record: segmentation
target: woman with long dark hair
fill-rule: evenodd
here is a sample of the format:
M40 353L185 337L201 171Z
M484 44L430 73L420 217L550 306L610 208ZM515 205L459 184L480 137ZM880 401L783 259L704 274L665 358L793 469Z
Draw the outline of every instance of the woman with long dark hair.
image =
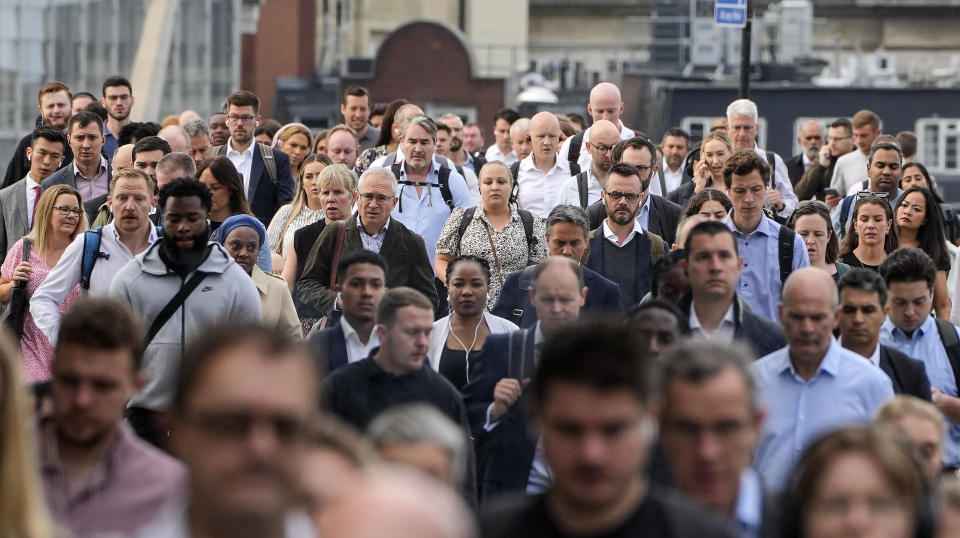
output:
M951 259L946 244L940 209L933 192L923 186L912 186L902 195L896 209L896 226L900 246L919 248L929 255L935 262L937 269L933 300L936 316L945 319L949 319L951 306L947 285L947 275L951 268Z

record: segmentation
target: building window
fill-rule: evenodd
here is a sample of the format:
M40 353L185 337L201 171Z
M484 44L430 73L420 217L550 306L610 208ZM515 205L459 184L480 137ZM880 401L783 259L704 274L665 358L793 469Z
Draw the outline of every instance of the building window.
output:
M960 156L958 152L960 148L960 118L926 118L916 121L916 131L918 135L918 154L920 161L933 173L953 173L960 172Z

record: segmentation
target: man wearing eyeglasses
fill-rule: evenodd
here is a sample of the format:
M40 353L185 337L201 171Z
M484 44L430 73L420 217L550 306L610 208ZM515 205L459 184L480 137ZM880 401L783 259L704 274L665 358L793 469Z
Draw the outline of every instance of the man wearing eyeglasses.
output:
M602 188L610 169L614 163L613 156L613 149L620 140L620 132L612 122L605 120L601 120L591 125L591 141L586 144L591 157L591 167L566 180L558 191L553 203L554 207L558 205L578 205L584 209L600 200Z
M591 232L589 257L585 266L619 285L623 304L626 309L638 303L651 288L652 265L670 248L662 238L645 230L636 218L640 211L644 189L640 172L635 166L625 163L619 163L612 166L602 193L602 197L608 215L601 227Z
M817 159L809 165L799 181L795 184L794 189L799 200L809 200L814 198L825 202L832 210L842 199L842 193L835 190L828 194L826 191L830 186L833 171L840 157L853 151L856 147L853 141L852 123L847 118L839 118L829 125L827 142L820 149Z
M293 199L294 189L289 157L278 149L257 143L253 137L254 132L261 122L259 111L260 102L256 94L242 89L230 95L226 102L226 120L230 135L227 143L215 149L214 154L227 156L235 166L241 175L250 207L256 217L267 225L280 207Z
M325 227L308 257L301 277L297 282L296 288L299 299L312 306L320 313L329 313L333 308L338 295L332 289L333 260L353 251L363 249L380 254L387 261L386 286L390 288L401 286L410 287L422 293L436 306L438 297L434 281L434 272L423 239L398 220L391 218L391 213L398 204L397 191L398 181L389 168L372 167L368 169L359 179L357 202L358 212L341 226L329 225ZM341 246L339 253L335 252L338 242Z

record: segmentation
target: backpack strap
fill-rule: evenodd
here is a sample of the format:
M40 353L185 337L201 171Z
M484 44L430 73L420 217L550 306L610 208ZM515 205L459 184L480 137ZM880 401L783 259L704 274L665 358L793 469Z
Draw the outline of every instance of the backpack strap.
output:
M572 176L580 174L582 170L581 169L579 165L576 161L569 161L568 164L570 169L571 175Z
M457 232L457 253L460 254L460 245L463 236L467 228L474 217L476 206L474 206L466 209L461 219Z
M513 178L513 187L508 201L512 203L512 202L516 202L519 194L519 187L518 178L520 165L520 161L517 161L510 165L510 171Z
M265 144L257 142L257 145L260 153L265 165L270 181L275 184L277 183L277 167L271 147Z
M856 195L852 195L844 198L841 204L840 215L840 229L838 235L840 240L842 241L847 231L847 220L850 214L850 211Z
M585 130L573 135L568 151L567 160L573 163L578 162L585 132Z
M588 182L589 180L587 172L581 172L576 175L580 207L586 209L588 205Z
M538 242L538 239L534 236L533 229L533 217L532 213L526 210L517 208L525 232L528 248Z
M446 204L451 210L454 206L453 197L449 182L451 171L451 169L445 165L441 165L438 179L440 192L443 199ZM463 176L461 170L461 178Z
M778 252L780 276L781 284L783 284L792 271L794 242L796 238L795 232L790 228L782 224L778 236Z
M202 272L195 272L193 276L182 286L178 292L164 307L152 323L144 339L144 348L148 347L152 340L157 335L159 331L172 316L184 303L186 299L210 273Z
M765 151L766 159L771 168L770 187L776 189L776 181L775 183L776 175L776 154L771 151Z
M94 229L84 232L84 243L81 261L81 272L80 285L83 290L89 290L92 271L98 258L109 259L109 254L101 252L99 250L102 238L102 227L99 226Z
M939 318L935 318L936 323L940 338L945 350L953 372L955 381L960 385L960 341L957 336L955 328L949 321Z

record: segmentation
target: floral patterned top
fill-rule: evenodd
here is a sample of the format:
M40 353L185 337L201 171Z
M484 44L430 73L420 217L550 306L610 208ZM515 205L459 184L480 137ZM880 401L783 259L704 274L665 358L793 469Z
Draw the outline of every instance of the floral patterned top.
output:
M523 223L515 206L511 206L511 216L506 226L500 230L495 229L487 219L482 206L476 206L474 217L468 225L459 244L457 244L457 233L466 208L455 206L443 227L436 245L436 254L449 254L454 257L466 254L477 256L486 259L489 263L492 272L487 301L488 310L494 305L500 293L504 280L509 273L521 270L531 264L541 263L547 256L544 221L535 215L533 219L533 232L534 244L528 245ZM490 239L492 237L501 267L499 274ZM486 233L488 228L490 232L490 238Z
M25 372L30 383L49 381L52 375L50 368L54 350L45 334L35 324L29 310L25 314L23 334L20 341L20 347ZM46 264L33 245L30 252L29 261L32 271L26 287L26 297L28 301L40 285L46 279L52 268ZM15 268L21 263L23 248L23 239L19 239L10 249L0 269L0 275L7 281L12 281ZM70 304L80 299L82 295L78 284L67 295L58 310L61 314L65 313Z
M385 144L377 147L372 147L362 151L356 160L354 171L358 177L379 158L387 154L386 148Z

